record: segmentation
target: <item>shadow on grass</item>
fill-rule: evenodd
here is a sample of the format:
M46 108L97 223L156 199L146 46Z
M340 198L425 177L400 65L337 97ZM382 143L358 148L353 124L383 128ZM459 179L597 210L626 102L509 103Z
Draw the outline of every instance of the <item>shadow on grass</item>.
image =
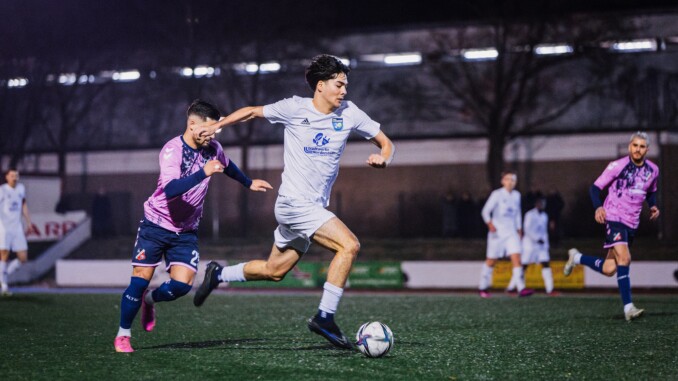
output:
M252 343L258 343L265 342L268 340L262 339L230 339L226 340L216 340L196 342L171 343L148 347L138 348L142 350L165 349L193 349L210 348L215 347L236 345Z
M216 340L193 342L171 343L153 346L137 348L140 350L186 349L202 349L213 348L223 350L271 351L324 351L323 356L336 357L353 355L360 352L356 348L349 350L338 348L329 343L288 347L286 346L275 345L275 342L283 341L285 340L278 340L251 338L235 339ZM424 346L424 343L416 342L400 342L399 345L412 346Z

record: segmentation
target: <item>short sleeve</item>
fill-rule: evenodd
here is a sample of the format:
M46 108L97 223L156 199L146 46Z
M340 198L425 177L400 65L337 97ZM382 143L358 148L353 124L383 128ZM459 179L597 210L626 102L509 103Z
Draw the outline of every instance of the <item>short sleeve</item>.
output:
M606 188L619 174L624 167L624 165L618 161L614 161L609 163L605 170L603 172L596 180L594 183L595 186L602 190Z
M285 124L292 119L295 111L298 107L297 101L295 96L295 98L287 98L271 104L265 105L263 108L263 113L265 118L272 124L279 123Z
M160 175L159 179L162 187L164 188L169 182L175 179L179 179L181 177L181 173L182 151L180 147L176 147L171 141L164 146L159 155Z
M354 108L354 113L355 131L360 135L366 139L370 139L375 137L380 131L380 124L371 119L366 113L353 104L350 105Z
M656 173L656 174L648 190L650 192L657 192L658 188L659 170L659 168L655 166L653 168Z
M213 140L216 144L216 160L219 160L225 168L229 166L230 159L226 154L221 144L215 140Z

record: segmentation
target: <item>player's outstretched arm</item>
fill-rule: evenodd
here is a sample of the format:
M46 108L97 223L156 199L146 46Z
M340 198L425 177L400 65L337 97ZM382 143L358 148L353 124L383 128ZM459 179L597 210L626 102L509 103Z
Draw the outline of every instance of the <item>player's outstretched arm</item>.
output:
M207 122L202 124L196 125L193 130L194 135L198 137L206 135L207 136L214 134L221 128L234 124L247 121L259 117L263 117L263 106L248 106L237 110L216 122L210 123Z
M249 189L256 192L266 192L268 188L269 189L272 190L273 188L272 187L267 181L259 179L253 179Z
M373 138L369 140L382 150L379 154L373 154L368 157L367 162L368 165L375 168L384 168L389 165L392 161L394 157L395 153L395 147L391 140L381 131Z

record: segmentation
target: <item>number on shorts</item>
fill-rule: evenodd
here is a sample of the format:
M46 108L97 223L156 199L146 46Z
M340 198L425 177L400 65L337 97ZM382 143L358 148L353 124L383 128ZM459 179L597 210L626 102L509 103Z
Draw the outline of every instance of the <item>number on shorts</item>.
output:
M199 256L199 252L195 250L192 251L192 256L193 256L190 262L193 266L197 267L198 266Z

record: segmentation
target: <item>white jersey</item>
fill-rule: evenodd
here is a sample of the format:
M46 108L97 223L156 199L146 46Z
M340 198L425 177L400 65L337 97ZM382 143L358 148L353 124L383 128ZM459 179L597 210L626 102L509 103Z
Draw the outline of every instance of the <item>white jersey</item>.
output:
M311 99L294 96L263 107L263 115L272 123L280 123L284 125L284 167L279 195L292 198L297 198L320 203L326 208L329 204L331 189L338 175L340 158L343 152L350 133L354 130L365 139L371 139L380 132L380 124L370 119L368 115L350 101L344 101L338 109L328 114L324 114L316 110Z
M491 221L497 230L496 235L500 237L517 234L517 230L522 229L521 208L520 193L514 190L509 193L506 189L502 187L493 191L484 206L481 213L482 217L486 224Z
M523 245L527 244L529 242L533 246L537 246L542 250L549 250L548 235L548 216L544 211L540 212L536 207L525 213ZM537 243L541 240L543 244Z
M15 229L22 226L21 218L22 216L22 208L25 197L25 188L23 184L17 182L17 185L13 188L6 184L0 185L0 223L8 230Z
M540 212L536 207L526 213L524 224L524 234L522 242L523 252L521 258L522 264L526 265L531 263L550 262L548 235L548 215L544 212Z

